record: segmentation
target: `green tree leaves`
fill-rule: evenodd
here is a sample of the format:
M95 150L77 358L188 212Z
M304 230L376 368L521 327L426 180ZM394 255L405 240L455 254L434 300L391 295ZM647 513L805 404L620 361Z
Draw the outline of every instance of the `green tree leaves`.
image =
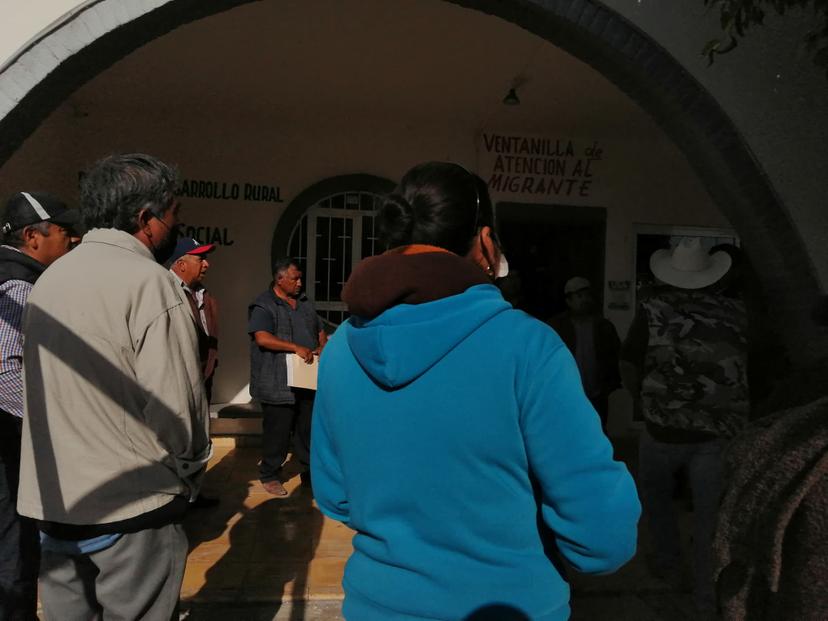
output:
M773 11L782 16L791 8L813 9L813 29L803 33L803 46L813 57L814 62L823 70L828 79L828 0L703 0L705 7L719 12L721 28L724 36L711 39L703 48L701 54L708 59L708 65L713 64L716 56L730 52L738 46L738 40L744 37L751 27L761 26L768 11Z

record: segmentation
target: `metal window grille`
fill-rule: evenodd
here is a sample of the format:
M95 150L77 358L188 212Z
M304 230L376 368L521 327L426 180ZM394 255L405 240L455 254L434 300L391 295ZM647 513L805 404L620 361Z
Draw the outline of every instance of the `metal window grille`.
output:
M338 325L349 317L346 306L341 300L341 291L352 270L361 259L374 255L378 250L375 232L375 215L379 206L380 196L374 193L348 191L327 196L308 209L292 231L288 247L290 254L297 262L304 275L307 296L314 304L321 317L333 325Z

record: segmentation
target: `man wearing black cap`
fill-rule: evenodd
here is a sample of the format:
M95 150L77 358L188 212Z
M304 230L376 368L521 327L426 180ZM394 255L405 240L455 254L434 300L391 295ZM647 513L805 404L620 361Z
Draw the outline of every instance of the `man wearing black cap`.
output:
M21 319L23 308L34 283L46 267L65 254L80 240L76 232L80 214L52 196L41 193L18 192L9 199L2 220L2 245L0 249L0 619L36 620L37 579L39 559L38 532L34 521L17 515L16 504L18 487L23 400Z

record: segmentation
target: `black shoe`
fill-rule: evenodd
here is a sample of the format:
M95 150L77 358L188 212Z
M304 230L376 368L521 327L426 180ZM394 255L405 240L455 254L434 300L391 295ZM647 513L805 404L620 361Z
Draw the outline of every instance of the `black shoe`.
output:
M220 500L218 498L210 497L200 494L199 494L194 501L190 503L190 507L194 509L202 509L213 508L220 504Z

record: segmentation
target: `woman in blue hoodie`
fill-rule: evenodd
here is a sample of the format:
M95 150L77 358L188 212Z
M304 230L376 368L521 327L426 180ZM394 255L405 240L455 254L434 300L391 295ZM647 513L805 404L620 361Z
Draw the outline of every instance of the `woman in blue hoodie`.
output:
M491 281L506 267L495 236L492 205L484 181L454 163L426 163L411 169L381 207L376 219L387 253L364 260L354 271L342 293L353 316L335 332L322 357L314 417L311 467L316 500L323 513L355 529L354 551L345 568L343 614L350 621L415 621L476 619L482 610L510 610L516 619L555 621L569 618L569 591L560 560L585 573L611 573L635 553L640 506L633 481L624 465L612 460L612 449L584 392L572 355L552 329L507 304Z

